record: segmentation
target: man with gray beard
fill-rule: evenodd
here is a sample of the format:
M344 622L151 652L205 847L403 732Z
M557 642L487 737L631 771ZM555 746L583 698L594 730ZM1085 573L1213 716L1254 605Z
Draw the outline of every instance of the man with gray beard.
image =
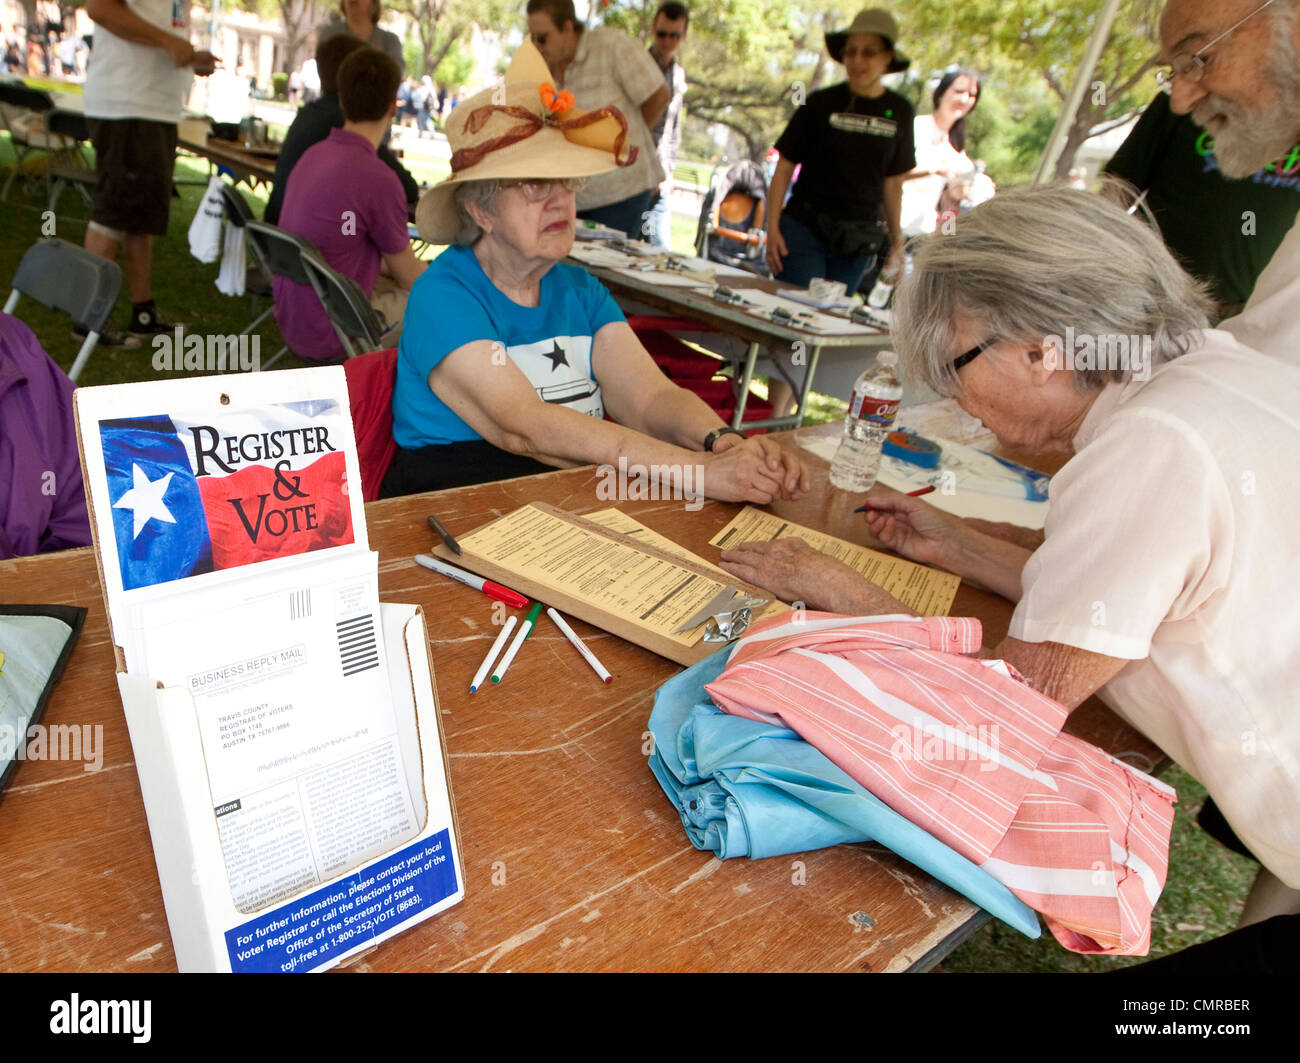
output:
M1300 74L1296 59L1300 46L1300 20L1296 0L1168 0L1160 24L1163 51L1172 68L1171 110L1190 116L1213 135L1215 156L1225 177L1245 177L1280 158L1300 137ZM1219 324L1249 347L1300 364L1300 226L1294 225L1259 277L1242 313Z

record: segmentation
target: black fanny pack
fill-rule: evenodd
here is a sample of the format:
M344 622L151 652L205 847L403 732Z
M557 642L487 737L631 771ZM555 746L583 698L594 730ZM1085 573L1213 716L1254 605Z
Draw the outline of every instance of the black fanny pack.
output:
M818 211L805 209L793 214L796 218L811 229L832 256L865 257L879 253L887 243L888 229L881 218L861 219L845 219Z

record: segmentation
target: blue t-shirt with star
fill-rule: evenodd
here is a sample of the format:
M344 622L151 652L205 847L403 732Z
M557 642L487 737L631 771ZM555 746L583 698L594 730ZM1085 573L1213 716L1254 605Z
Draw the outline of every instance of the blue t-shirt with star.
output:
M541 277L539 306L527 308L512 301L489 280L470 247L448 247L414 284L407 306L399 348L393 405L395 442L405 450L482 438L437 396L428 385L429 373L450 353L468 343L483 340L500 342L509 358L532 383L542 401L565 406L598 419L605 416L601 392L591 367L594 335L606 324L626 319L602 284L580 267L558 264ZM488 374L481 386L493 386Z

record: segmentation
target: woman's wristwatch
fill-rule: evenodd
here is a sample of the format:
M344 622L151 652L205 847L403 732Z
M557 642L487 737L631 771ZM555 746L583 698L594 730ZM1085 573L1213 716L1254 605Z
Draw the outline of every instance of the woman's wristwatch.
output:
M743 432L729 426L725 426L712 431L704 438L703 449L707 452L712 452L714 445L718 440L722 436L729 433L739 436L743 439L747 438Z

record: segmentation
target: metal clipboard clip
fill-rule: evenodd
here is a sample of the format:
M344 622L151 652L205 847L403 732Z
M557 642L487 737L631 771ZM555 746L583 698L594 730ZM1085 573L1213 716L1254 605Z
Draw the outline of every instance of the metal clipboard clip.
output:
M701 624L705 625L704 641L723 643L728 642L743 635L751 624L754 611L767 604L769 599L755 598L743 593L739 593L734 585L728 585L687 620L671 633L678 634L692 630Z

